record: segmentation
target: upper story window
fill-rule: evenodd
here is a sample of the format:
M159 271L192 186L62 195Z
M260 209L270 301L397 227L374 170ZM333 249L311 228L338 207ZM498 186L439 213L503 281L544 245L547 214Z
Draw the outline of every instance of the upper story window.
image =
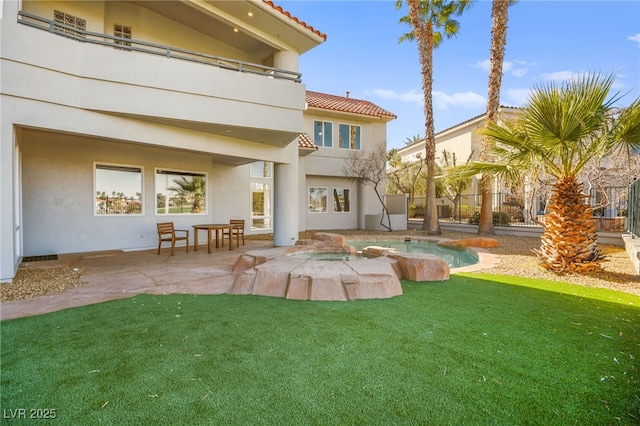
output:
M332 122L318 121L314 121L314 138L313 140L315 145L321 147L332 147L332 132L333 124Z
M114 24L114 36L126 39L131 40L132 36L132 27L119 24ZM131 47L131 42L120 40L113 40L116 45L126 46ZM120 50L130 51L130 49L122 48L116 48Z
M54 22L59 23L71 28L64 28L60 26L56 26L55 30L68 34L79 37L85 37L85 35L82 31L87 31L86 30L86 20L66 13L58 10L54 10ZM72 29L73 28L81 31L77 31Z
M158 215L175 214L206 214L206 185L207 177L205 173L192 172L160 169L156 169L156 212Z
M100 163L94 163L94 172L95 206L94 211L96 215L140 215L143 213L142 208L142 167L136 166L117 165Z
M339 147L344 149L359 150L361 149L361 127L356 125L340 124L339 127Z
M262 161L258 161L251 164L250 169L250 176L257 178L271 178L272 174L272 164L274 163Z

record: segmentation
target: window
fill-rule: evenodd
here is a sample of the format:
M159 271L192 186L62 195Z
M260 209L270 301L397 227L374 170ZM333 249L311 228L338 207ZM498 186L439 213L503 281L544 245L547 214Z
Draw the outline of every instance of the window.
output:
M130 40L132 37L132 26L126 26L119 24L114 24L114 36ZM127 46L131 47L131 42L120 40L114 40L115 45ZM130 51L130 49L122 48L115 48L121 50Z
M334 212L350 212L350 189L342 188L334 188L333 190Z
M309 189L309 212L314 213L327 213L327 188L311 187Z
M360 150L361 146L361 127L355 125L339 124L339 147L345 149Z
M272 162L258 161L251 164L250 173L250 177L265 178L271 178L272 172L271 174L271 170Z
M142 215L142 167L106 164L102 163L94 163L94 187L96 196L94 202L96 215Z
M313 140L315 145L321 147L332 147L332 122L314 121L314 136Z
M54 10L54 22L67 26L63 27L58 25L54 26L56 30L72 36L85 38L84 30L86 32L86 20L74 16L58 10Z
M250 228L254 230L267 230L272 228L271 215L272 217L272 203L273 163L265 161L257 161L250 164L250 174L251 180L250 184L251 202L251 219Z
M251 229L271 229L271 184L267 183L251 182L251 207L252 211L251 218Z
M206 188L207 176L203 173L188 172L162 169L156 169L156 212L158 215L179 214L206 214Z

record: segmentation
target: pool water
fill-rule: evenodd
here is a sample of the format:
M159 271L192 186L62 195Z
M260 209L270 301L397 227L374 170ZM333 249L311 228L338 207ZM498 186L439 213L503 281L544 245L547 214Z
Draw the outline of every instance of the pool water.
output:
M360 254L355 254L332 252L305 252L301 253L296 253L289 256L298 258L307 259L329 261L342 261L361 260L366 258Z
M478 255L474 252L469 250L459 251L442 247L433 242L423 241L384 240L348 240L347 244L354 247L358 252L368 246L376 246L395 249L401 253L424 253L436 255L444 260L448 263L450 268L457 268L476 264L479 260Z

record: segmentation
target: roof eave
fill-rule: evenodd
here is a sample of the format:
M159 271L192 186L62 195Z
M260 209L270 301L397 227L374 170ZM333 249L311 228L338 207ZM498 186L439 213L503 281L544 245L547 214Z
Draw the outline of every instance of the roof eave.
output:
M307 105L307 110L312 111L316 111L320 113L328 114L333 115L347 116L360 118L361 120L378 121L382 121L387 122L397 118L396 116L377 116L373 115L361 114L350 112L338 110L323 108L316 107Z
M270 4L262 0L246 0L248 1L268 14L287 25L306 37L312 42L310 46L306 46L301 49L299 45L299 55L325 42L326 40L326 35L322 35L314 31L302 23L298 22L276 9L272 1Z

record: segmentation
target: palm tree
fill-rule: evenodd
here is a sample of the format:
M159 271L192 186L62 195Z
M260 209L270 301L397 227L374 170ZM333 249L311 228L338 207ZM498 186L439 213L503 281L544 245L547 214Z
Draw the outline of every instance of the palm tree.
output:
M191 213L203 213L203 206L205 198L205 187L204 178L201 176L193 176L190 180L183 176L179 178L174 179L175 186L168 188L168 190L175 192L182 200L191 203Z
M410 137L406 137L404 142L406 146L412 145L418 143L422 140L422 137L418 134L417 134Z
M414 28L411 32L402 36L399 41L417 41L421 67L424 102L425 126L425 157L427 169L426 209L422 229L431 235L441 235L437 212L436 199L435 164L435 138L432 97L433 75L433 50L438 47L444 37L451 38L457 34L459 27L459 23L451 17L459 15L470 6L472 0L407 0L409 8L409 15L401 18L400 22L409 24ZM402 8L402 0L396 0L396 9Z
M490 71L488 89L488 98L486 114L486 118L487 124L497 122L500 103L500 93L503 63L505 54L506 37L508 17L508 8L511 2L510 0L493 0L492 7L492 31L490 55ZM491 174L483 174L481 181L482 200L478 230L478 234L483 235L494 235L492 204L492 192L493 180ZM488 155L491 143L490 139L485 138L483 142L482 161L489 161Z
M510 182L520 183L526 173L534 182L540 174L550 175L554 180L548 214L546 218L540 248L535 251L542 266L558 273L573 272L587 272L600 269L603 258L598 249L595 218L577 176L590 161L602 159L612 150L621 147L640 149L640 97L621 112L611 106L620 99L618 95L608 96L615 76L587 75L561 83L550 83L535 87L520 115L514 121L502 124L490 123L483 134L494 142L491 152L500 162L476 162L469 167L468 174L491 173Z
M452 218L457 221L460 208L460 204L462 193L469 187L471 182L469 176L462 176L458 175L459 169L457 166L457 161L456 154L444 150L442 151L444 162L444 170L440 180L442 187L442 192L453 204ZM469 164L473 155L473 151L472 151L465 164Z

